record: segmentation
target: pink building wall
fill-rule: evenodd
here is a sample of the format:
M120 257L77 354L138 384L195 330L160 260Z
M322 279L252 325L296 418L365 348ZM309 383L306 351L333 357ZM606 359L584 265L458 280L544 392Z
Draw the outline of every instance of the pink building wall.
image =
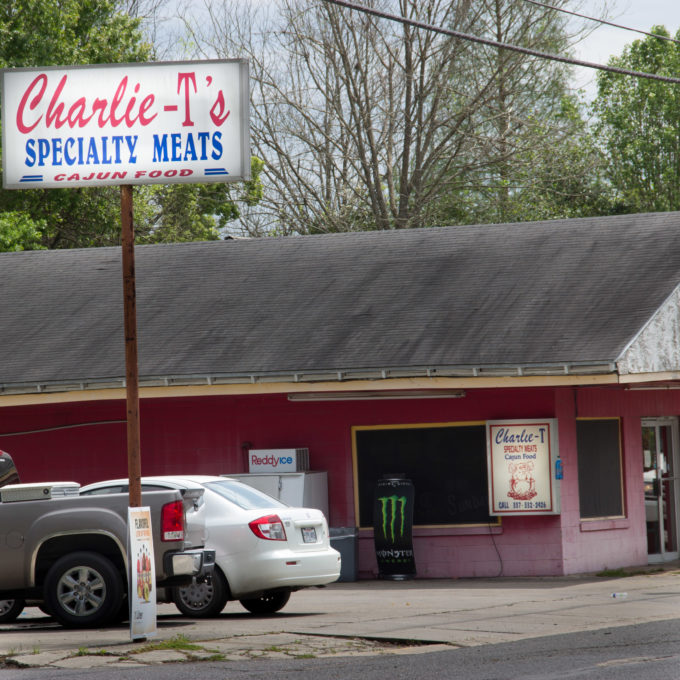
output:
M511 418L558 418L560 454L564 464L564 478L561 484L561 516L504 517L501 526L414 528L414 547L419 578L560 575L647 564L640 428L641 417L679 415L680 393L672 391L637 392L613 388L528 388L467 390L465 398L456 399L342 402L290 402L285 395L144 399L141 405L142 474L203 473L213 474L247 472L246 448L309 447L312 469L329 471L330 526L356 526L351 427L358 426L470 422ZM0 408L0 449L12 453L24 481L73 480L83 484L101 479L127 476L124 401L108 401ZM576 418L621 417L622 446L626 518L587 522L580 520L576 444ZM359 542L359 576L365 579L377 575L371 528L361 530Z

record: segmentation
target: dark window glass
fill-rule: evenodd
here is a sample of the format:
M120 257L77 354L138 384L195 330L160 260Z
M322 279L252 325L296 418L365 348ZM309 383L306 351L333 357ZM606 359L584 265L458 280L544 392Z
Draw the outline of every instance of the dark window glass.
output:
M577 442L580 515L582 519L624 516L620 435L619 421L615 419L605 419L601 420L577 420Z
M412 481L415 488L414 525L433 525L497 523L497 519L489 515L485 429L484 425L467 426L419 427L399 429L355 429L355 437L359 487L360 526L373 526L373 499L376 482L385 475L401 474Z

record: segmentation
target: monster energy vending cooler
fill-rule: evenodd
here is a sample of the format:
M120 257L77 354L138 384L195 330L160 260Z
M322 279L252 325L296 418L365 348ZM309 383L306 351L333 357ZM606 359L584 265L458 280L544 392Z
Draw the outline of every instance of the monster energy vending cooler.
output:
M412 539L414 488L412 481L396 475L387 475L382 479L378 480L375 489L374 514L374 539L380 578L399 580L412 578L416 572Z

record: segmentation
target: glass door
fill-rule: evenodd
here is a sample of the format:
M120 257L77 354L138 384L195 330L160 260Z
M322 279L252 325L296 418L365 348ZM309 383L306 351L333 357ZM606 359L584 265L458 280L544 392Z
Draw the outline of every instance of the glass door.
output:
M678 479L676 471L678 470L678 431L677 420L673 418L647 419L642 421L642 441L644 492L649 563L662 562L678 559Z

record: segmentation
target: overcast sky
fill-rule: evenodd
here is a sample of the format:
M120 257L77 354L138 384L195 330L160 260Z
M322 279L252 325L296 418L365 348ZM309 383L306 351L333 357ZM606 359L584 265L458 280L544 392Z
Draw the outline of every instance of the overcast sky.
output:
M649 31L653 25L660 24L665 26L674 37L680 26L680 0L609 0L609 21L632 28ZM637 39L646 37L629 31L603 25L598 28L582 43L576 47L576 57L590 62L607 63L610 56L620 54L625 45ZM595 71L591 69L578 69L576 75L578 85L592 91ZM591 16L601 16L603 0L584 0L581 13Z

